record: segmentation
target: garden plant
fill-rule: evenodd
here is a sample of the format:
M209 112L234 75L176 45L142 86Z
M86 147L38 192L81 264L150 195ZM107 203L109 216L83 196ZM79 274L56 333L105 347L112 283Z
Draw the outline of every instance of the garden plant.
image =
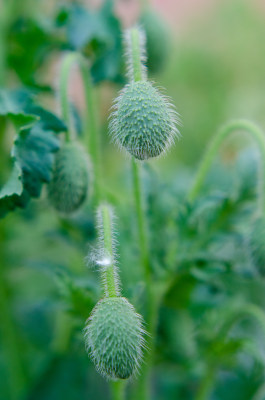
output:
M220 112L215 124L216 132L201 138L203 143L192 167L185 167L174 160L174 147L181 149L187 135L184 107L181 96L170 98L172 92L161 72L170 54L170 35L163 20L146 1L141 3L137 17L128 27L117 14L117 1L105 0L97 6L79 1L54 4L44 13L32 2L2 1L0 20L0 376L0 400L102 399L125 400L174 399L193 400L264 400L265 394L265 134L261 123L236 113L234 118L220 118L221 108L217 100L215 106ZM173 84L181 87L180 78L201 63L206 78L215 80L196 56L187 64L184 51ZM204 129L194 126L194 137ZM188 153L196 152L196 145Z

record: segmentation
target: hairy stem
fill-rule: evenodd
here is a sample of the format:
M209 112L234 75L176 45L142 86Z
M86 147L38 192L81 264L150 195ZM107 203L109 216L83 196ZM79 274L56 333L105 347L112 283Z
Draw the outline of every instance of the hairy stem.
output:
M140 81L143 79L142 73L143 65L142 67L141 56L141 48L139 31L137 28L133 28L130 32L131 38L131 44L132 50L131 48L132 56L132 62L133 78L135 82Z
M260 128L252 122L245 120L235 120L224 126L211 141L209 146L205 153L191 189L188 195L188 200L192 202L195 200L202 187L203 183L212 163L218 152L223 141L233 132L239 130L243 130L250 134L252 138L256 141L258 147L261 154L260 161L260 169L258 197L258 203L259 211L264 212L265 210L265 138L264 134Z
M147 339L147 347L148 349L145 355L145 363L141 370L141 374L136 385L136 392L135 394L139 400L143 400L149 398L149 385L150 365L151 365L154 348L154 339L158 309L157 303L155 302L152 290L151 269L148 244L147 231L143 193L141 181L141 165L132 157L132 171L134 194L136 212L138 229L138 233L141 261L145 273L146 291L146 298L147 312L146 319L147 329L150 335ZM135 82L143 80L143 69L141 59L140 37L138 28L133 28L130 32L131 37L132 55L133 78Z
M106 253L106 257L109 259L104 263L107 265L103 265L101 271L104 284L105 288L105 295L109 297L117 297L118 295L117 279L116 274L116 270L113 251L113 244L112 231L111 216L109 207L106 205L102 205L100 208L101 215L103 227L103 233L104 249Z
M133 182L135 203L137 219L138 227L139 240L141 255L141 260L145 273L146 281L149 287L151 271L149 260L149 256L146 225L144 209L144 204L142 192L141 180L140 176L141 172L141 167L139 163L132 157L132 168ZM134 81L140 81L142 78L142 70L141 55L140 44L139 31L136 27L130 30L131 37L132 49L132 53L133 73Z

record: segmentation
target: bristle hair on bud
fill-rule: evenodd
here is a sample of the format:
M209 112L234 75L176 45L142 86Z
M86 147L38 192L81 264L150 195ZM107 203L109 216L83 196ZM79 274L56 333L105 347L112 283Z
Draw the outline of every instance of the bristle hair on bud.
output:
M179 116L168 99L163 95L148 81L138 81L127 84L118 97L114 102L113 111L111 115L110 132L112 139L120 148L125 149L135 158L141 160L145 160L153 157L157 157L165 153L174 142L175 138L180 136L177 126L180 122Z
M78 210L84 203L87 197L89 185L90 166L87 154L81 145L75 142L68 142L63 144L59 151L56 153L52 178L48 186L48 196L51 203L57 211L63 214L70 214Z
M145 332L142 325L142 318L125 297L116 297L114 298L105 298L99 301L93 310L87 322L85 333L86 348L99 373L108 379L114 380L121 379L127 379L137 372L142 358L142 351L145 342L144 337Z
M123 38L127 71L127 77L130 81L134 81L134 45L132 37L132 32L135 31L137 32L138 46L139 55L138 60L141 65L141 72L142 80L147 80L147 72L146 63L147 59L146 54L146 36L144 30L139 26L135 26L135 27L128 29L124 31Z

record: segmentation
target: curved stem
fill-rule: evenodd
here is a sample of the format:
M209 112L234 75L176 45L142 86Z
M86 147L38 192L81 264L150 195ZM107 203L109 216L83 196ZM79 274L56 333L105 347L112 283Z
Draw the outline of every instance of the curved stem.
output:
M84 87L85 104L84 123L84 138L91 157L94 171L94 200L95 204L98 204L101 198L101 180L100 157L99 132L96 114L96 103L89 68L85 60L81 54L75 53L70 53L64 57L61 71L60 86L60 95L63 118L68 128L65 135L66 141L70 141L74 134L74 130L71 115L71 109L68 97L68 83L70 74L73 64L78 64Z
M63 58L60 74L60 88L59 92L61 108L63 120L65 121L67 128L65 134L65 138L68 143L74 135L74 131L73 124L71 116L71 109L69 101L68 90L69 78L73 63L76 61L76 53L69 53Z
M113 235L112 228L111 213L110 209L108 205L105 204L100 206L99 212L100 214L100 219L102 222L102 226L101 228L103 236L103 241L104 247L101 274L105 289L105 296L110 297L116 297L119 295L118 284L118 280L113 251Z
M242 307L242 309L235 310L231 315L229 319L224 323L218 334L219 337L222 338L226 336L231 328L242 319L248 317L254 318L259 323L265 334L265 314L262 309L257 306L254 304L247 304Z
M194 400L208 400L212 391L214 383L215 376L216 372L214 367L213 366L209 366L207 369L207 372L201 382L199 386Z
M229 332L233 327L236 324L242 319L249 317L253 318L259 322L265 334L265 313L259 307L254 304L246 304L240 309L233 311L229 317L225 322L219 331L216 340L222 340L227 336ZM205 400L209 399L210 394L212 390L216 373L217 366L213 359L213 363L207 367L207 371L199 386L195 399L196 400Z
M265 383L263 383L258 389L256 393L254 395L251 400L264 400L265 396Z
M84 117L84 136L87 143L86 144L89 150L92 160L94 172L94 200L97 205L101 197L101 184L100 151L100 138L97 119L96 115L96 110L97 106L88 65L87 64L84 58L80 55L78 59L80 68L81 75L83 80L84 87L84 91L86 107Z
M264 212L265 210L265 139L264 133L262 131L258 126L251 122L246 120L235 120L224 126L211 141L209 146L205 153L191 189L188 195L188 200L192 202L194 201L200 191L206 176L210 169L211 165L219 150L221 145L226 138L234 131L239 130L243 130L250 134L252 138L256 141L258 147L261 154L260 167L259 185L258 202L259 210Z

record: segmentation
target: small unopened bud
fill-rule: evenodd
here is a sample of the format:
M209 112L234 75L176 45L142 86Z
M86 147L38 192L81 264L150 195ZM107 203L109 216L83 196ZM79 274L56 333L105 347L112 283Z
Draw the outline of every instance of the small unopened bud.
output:
M148 81L138 81L127 84L120 94L115 103L110 126L110 130L114 140L120 147L124 148L132 155L139 160L143 160L158 156L166 151L174 141L179 134L177 127L178 118L178 114L174 111L173 107L165 97Z
M51 181L48 186L48 195L51 203L57 211L67 214L71 213L79 209L86 199L87 197L89 182L89 165L87 156L83 148L76 143L65 143L61 148L56 155L53 176Z
M88 321L87 327L85 329L86 347L99 373L109 379L126 379L136 372L142 357L142 348L144 344L142 322L142 318L135 310L125 297L109 297L103 299L97 303Z

